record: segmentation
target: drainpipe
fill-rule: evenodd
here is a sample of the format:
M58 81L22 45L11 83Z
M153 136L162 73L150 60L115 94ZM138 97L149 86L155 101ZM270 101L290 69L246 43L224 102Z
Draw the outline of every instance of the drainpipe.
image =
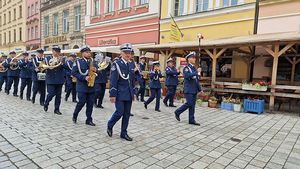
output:
M254 23L254 27L253 34L256 35L258 31L259 14L259 4L260 0L256 0L255 5L255 10ZM250 73L250 79L248 80L252 81L253 80L253 76L254 64L255 61L254 60L251 64ZM255 57L256 51L256 46L253 47L252 56Z

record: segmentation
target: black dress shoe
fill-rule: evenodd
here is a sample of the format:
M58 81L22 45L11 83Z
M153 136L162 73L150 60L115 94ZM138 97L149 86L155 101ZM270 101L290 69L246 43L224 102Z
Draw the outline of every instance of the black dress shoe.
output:
M113 132L112 128L107 127L109 128L107 128L107 133L109 137L112 137Z
M68 99L66 96L64 100L67 101Z
M130 114L130 116L134 116L134 114Z
M77 101L75 100L71 101L74 103L77 103Z
M127 135L121 136L121 138L126 140L127 141L132 141L133 139L126 134Z
M179 114L178 116L176 112L174 112L176 120L179 121L180 121L180 119Z
M101 109L105 109L104 108L101 104L100 107Z
M55 109L54 114L61 115L63 114L58 110L56 110Z
M20 97L16 94L13 94L14 97Z
M27 98L27 101L31 101L31 99L29 98Z
M161 112L161 110L154 110L157 112Z
M20 94L20 99L23 100L23 96L21 95Z
M33 99L31 101L33 105L35 103L35 99Z
M77 123L77 119L73 117L72 120L75 125Z
M148 104L144 103L144 108L147 109L147 105Z
M192 122L188 124L199 126L200 126L200 123L194 122Z
M168 106L167 102L163 101L164 104L167 108Z
M48 110L48 105L45 105L44 103L44 111L47 112ZM54 113L55 113L55 112L54 111Z
M178 107L174 105L173 105L169 105L169 107Z
M141 102L145 102L145 100L143 99L141 99Z
M44 103L40 103L41 106L44 106Z
M92 122L86 122L86 125L95 126L97 125Z

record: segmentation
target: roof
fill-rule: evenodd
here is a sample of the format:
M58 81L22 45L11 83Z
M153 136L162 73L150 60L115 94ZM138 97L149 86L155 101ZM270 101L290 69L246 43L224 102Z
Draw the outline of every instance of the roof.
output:
M300 32L291 32L287 33L283 33L261 34L244 36L232 37L217 39L213 39L209 40L203 39L201 41L201 48L211 49L214 48L228 47L229 48L247 46L253 46L266 44L281 43L296 42L300 42ZM191 50L197 50L199 47L199 42L197 41L187 41L185 42L178 42L146 46L148 47L143 47L139 48L139 50L149 52L157 52L161 50L170 50L174 49Z

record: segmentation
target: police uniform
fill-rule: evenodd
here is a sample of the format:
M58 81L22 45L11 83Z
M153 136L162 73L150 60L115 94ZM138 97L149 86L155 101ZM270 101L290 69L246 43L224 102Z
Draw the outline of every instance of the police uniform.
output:
M187 66L186 65L183 72L184 78L184 94L186 99L186 103L184 104L175 111L175 116L178 121L180 121L180 114L184 112L185 110L189 109L189 124L200 125L200 124L196 122L194 116L195 112L195 108L197 96L197 93L201 91L201 88L199 82L200 76L199 78L198 72L195 66L189 63ZM195 57L196 55L193 51L186 56L187 60L190 57Z
M35 99L38 92L40 94L40 98L39 101L41 106L43 106L45 101L46 89L45 77L45 73L41 72L39 69L40 64L45 61L44 57L36 56L35 55L32 59L32 62L30 62L30 67L32 71L32 83L33 81L32 90L32 98L31 100L33 104L35 103ZM44 51L42 49L38 49L37 51L38 55L43 55ZM38 77L38 74L40 74L44 75L44 79L40 77Z
M89 87L86 78L89 74L90 62L92 62L92 59L87 59L83 57L84 58L77 59L73 67L72 72L72 76L76 77L77 79L76 89L78 96L78 103L77 103L73 114L73 118L72 119L74 123L77 123L77 118L79 113L85 104L86 104L86 118L87 116L86 123L87 125L96 126L93 122L92 116L94 99L95 95L95 86L91 87ZM83 46L80 50L81 53L91 51L89 47L85 46Z
M136 94L137 99L139 99L139 95L140 97L140 99L143 103L144 101L144 99L146 87L146 80L144 76L143 78L143 74L139 74L139 77L138 75L137 80L139 84L139 88ZM144 63L138 63L140 70L140 72L145 71L146 67L146 64ZM145 58L145 56L141 56L140 59Z
M132 76L130 63L121 58L121 59L116 60L113 64L111 69L110 82L110 97L112 97L116 98L115 104L116 110L113 114L111 118L109 119L108 124L107 132L110 137L112 136L112 131L114 126L119 119L122 118L121 130L121 134L120 137L128 141L132 141L132 139L128 136L127 131L130 115L132 103L134 95L134 91L132 83ZM121 44L120 50L127 53L132 51L132 45L127 43L122 45Z
M149 74L150 78L150 82L149 86L151 91L151 95L148 99L144 104L144 106L147 110L148 103L149 104L156 98L155 112L156 111L160 112L160 103L161 91L161 87L160 78L162 78L162 75L160 71L151 70ZM153 66L158 65L160 64L158 63L160 62L156 61L154 63L153 61Z
M75 57L75 60L74 61L70 60L66 60L65 65L65 76L66 80L65 85L66 90L65 101L67 101L71 93L72 93L72 102L77 102L76 99L76 83L73 79L71 74L74 63L75 65L76 59L76 55L77 54L73 53L69 55L72 57Z
M104 108L102 104L103 102L104 97L106 89L106 84L108 81L108 77L110 74L110 64L108 67L102 70L99 70L97 72L98 76L96 77L95 84L95 98L94 103L96 107L100 108ZM98 64L97 64L94 66L98 69Z
M18 90L19 80L20 71L19 66L17 61L15 64L15 66L12 66L12 58L7 58L3 65L6 68L8 68L7 75L6 92L8 95L11 88L13 84L14 87L13 94L16 97L18 97L17 92L18 94ZM9 54L11 55L16 54L14 51L11 51Z
M62 87L64 83L65 78L64 77L64 66L65 65L61 64L59 66L53 69L47 69L46 72L46 76L47 94L46 99L44 105L44 111L47 111L50 102L53 98L55 95L55 100L54 113L59 115L63 114L60 111L61 97L62 91ZM55 56L53 56L49 56L45 58L45 62L48 66L50 62L54 57ZM51 49L57 52L59 52L62 50L57 46L56 46Z
M1 71L0 69L0 91L2 91L2 87L5 82L5 86L6 85L7 81L7 72L8 68L3 67ZM7 57L3 55L2 56L1 58L0 56L0 63L4 62L2 63L4 63Z
M21 70L20 73L21 82L20 93L20 99L23 99L23 94L25 87L27 87L26 98L29 102L31 100L30 98L31 94L32 80L32 72L30 68L30 61L25 59L21 59L20 61L19 59L19 65ZM28 57L28 53L26 53L22 54L26 57Z
M174 97L176 93L176 89L178 84L178 75L180 74L175 67L169 67L169 66L165 69L166 71L166 83L165 83L167 88L167 92L166 96L163 101L163 102L166 106L175 107L174 104ZM172 58L171 58L167 60L167 64L169 62L174 62ZM169 105L168 103L169 101Z

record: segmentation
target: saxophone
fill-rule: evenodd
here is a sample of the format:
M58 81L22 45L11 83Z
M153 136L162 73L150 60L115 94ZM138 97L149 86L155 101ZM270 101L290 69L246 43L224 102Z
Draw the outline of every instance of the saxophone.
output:
M95 81L95 77L96 79L97 74L95 70L96 70L94 66L93 59L90 59L89 65L88 78L89 76L88 83L88 87L94 87Z

